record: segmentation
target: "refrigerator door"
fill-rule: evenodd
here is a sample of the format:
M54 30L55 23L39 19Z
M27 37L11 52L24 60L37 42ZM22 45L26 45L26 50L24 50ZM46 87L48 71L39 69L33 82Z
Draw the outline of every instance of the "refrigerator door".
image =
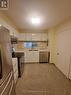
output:
M0 85L2 80L2 83L6 78L12 69L12 65L11 61L12 63L11 58L12 58L11 55L11 46L10 42L9 31L3 27L0 29L0 46L1 56L1 60L0 64L3 66L1 67L2 73L2 77L0 81Z
M0 45L0 47L0 80L2 77L2 57L1 50L2 52L1 47Z
M11 95L9 94L8 94L12 84L13 78L13 73L12 64L12 60L11 47L11 43L10 39L9 30L3 27L1 27L0 30L0 77L1 75L0 82L0 95ZM16 95L14 93L16 92L14 92L13 95Z

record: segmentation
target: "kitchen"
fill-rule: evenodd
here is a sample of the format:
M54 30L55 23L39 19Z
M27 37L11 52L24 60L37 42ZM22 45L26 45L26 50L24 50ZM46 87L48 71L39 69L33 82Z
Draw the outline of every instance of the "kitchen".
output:
M42 33L32 33L34 32L30 33L29 34L29 30L27 33L21 33L19 34L19 38L18 47L17 45L18 48L17 49L20 53L20 51L23 52L24 52L24 62L26 63L30 62L28 63L32 62L37 63L35 62L39 63L39 52L42 51L46 51L44 52L48 51L49 53L48 39L49 41L48 34L46 32Z
M6 2L7 0L0 0L0 95L71 95L71 43L71 1L69 0L8 0L10 2ZM5 3L9 3L9 6L5 6L8 5Z
M19 33L19 37L14 36L15 35L10 35L10 31L6 28L3 26L1 26L0 29L0 37L1 35L0 39L1 43L0 41L0 78L1 80L0 80L1 85L6 81L4 77L5 73L5 72L8 72L6 73L8 75L5 76L9 76L7 73L9 73L10 73L11 70L11 72L12 73L9 79L9 83L8 82L7 88L5 88L1 94L3 93L7 93L8 95L8 92L6 92L10 89L7 89L10 82L11 82L12 79L13 83L10 90L9 94L11 95L11 93L15 94L14 93L14 91L12 92L13 88L14 86L14 82L16 85L18 78L21 78L23 73L24 73L24 66L26 62L26 64L29 63L35 64L44 63L42 64L47 63L49 63L50 58L50 54L48 48L48 38L47 33L40 33L32 35L32 33L30 33L31 37L30 38L29 37L29 33L26 34L25 37L25 39L23 39L24 37L20 37L21 36L20 35L23 36L24 36L24 33L22 34L20 34ZM3 54L2 53L3 52L7 55L4 55L9 57L6 58L4 57L3 59L2 57ZM8 60L6 64L6 67L4 66L5 64L6 63L2 61L4 60L2 59ZM7 50L6 52L5 50L5 46L6 44L7 48L10 48L8 49ZM28 36L29 39L27 39L26 40L26 36ZM39 53L42 52L40 53L45 52L45 55L44 53L42 54ZM7 71L6 69L9 69L9 71ZM11 57L12 59L12 64L11 61ZM13 74L14 76L14 81L13 78ZM4 48L2 51L2 47ZM5 70L4 72L3 70L4 68ZM1 83L1 81L3 81L3 83ZM7 52L8 52L10 53L8 54ZM3 36L4 34L4 38ZM41 59L40 57L41 55ZM13 65L13 69L12 67ZM10 65L7 65L8 64ZM3 87L1 86L3 88L4 86Z
M50 55L48 43L48 34L46 32L42 33L44 32L40 33L30 33L28 32L26 33L22 32L24 33L19 33L19 37L17 38L13 36L12 37L12 46L14 55L12 59L13 62L16 63L17 63L17 59L16 56L17 58L20 54L20 59L21 63L19 64L23 63L21 64L26 64L24 63L29 64L34 64L45 63L49 63L50 59ZM20 69L19 74L23 69L22 70L23 66L23 65L18 69ZM17 75L16 79L16 81L18 77ZM19 76L21 77L21 73Z

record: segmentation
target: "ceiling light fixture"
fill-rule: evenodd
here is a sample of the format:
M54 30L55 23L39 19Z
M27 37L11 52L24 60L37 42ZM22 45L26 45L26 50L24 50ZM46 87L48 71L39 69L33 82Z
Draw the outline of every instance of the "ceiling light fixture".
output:
M32 24L36 25L40 24L40 18L36 17L34 17L31 19L32 23Z

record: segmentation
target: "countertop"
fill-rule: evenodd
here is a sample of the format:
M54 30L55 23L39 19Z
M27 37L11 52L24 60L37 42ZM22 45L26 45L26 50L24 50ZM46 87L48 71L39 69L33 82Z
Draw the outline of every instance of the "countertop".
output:
M12 57L20 57L24 56L24 52L14 52L12 55Z

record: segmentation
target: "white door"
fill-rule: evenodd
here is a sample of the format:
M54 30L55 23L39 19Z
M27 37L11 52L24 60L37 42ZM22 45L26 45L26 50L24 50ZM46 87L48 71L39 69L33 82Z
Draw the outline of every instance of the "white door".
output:
M56 65L68 78L69 74L69 70L70 58L70 54L71 50L70 52L71 48L70 41L71 41L71 37L69 36L71 36L71 32L69 31L64 31L62 32L58 32L57 35L57 44L56 42L57 50L57 56L56 60L57 58L56 63Z
M71 58L70 56L70 60L69 71L69 76L68 76L70 80L71 78Z

